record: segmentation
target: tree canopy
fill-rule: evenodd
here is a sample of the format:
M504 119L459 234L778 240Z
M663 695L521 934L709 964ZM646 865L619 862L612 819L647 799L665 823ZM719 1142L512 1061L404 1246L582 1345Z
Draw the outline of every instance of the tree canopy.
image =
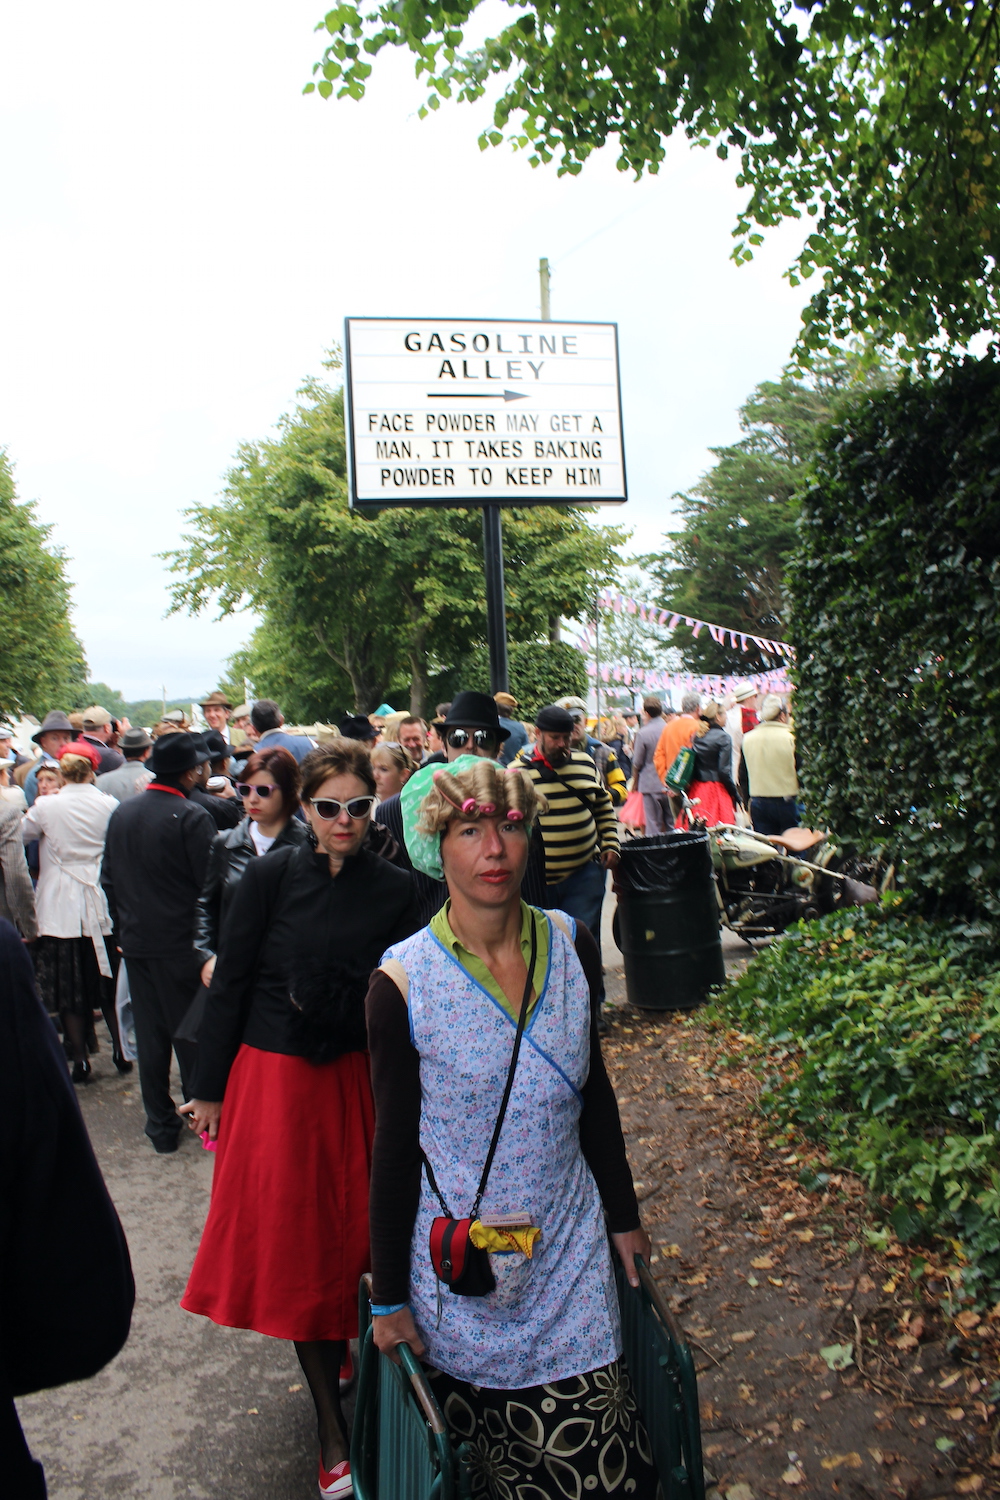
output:
M412 711L423 712L430 676L459 662L486 634L481 518L478 510L388 509L372 517L348 510L343 393L314 380L302 387L300 405L280 422L278 437L241 446L221 500L186 512L194 526L182 549L168 555L179 578L173 589L173 608L199 610L214 600L223 615L249 607L262 612L265 620L230 664L234 673L251 678L258 692L270 692L303 720L323 718L347 704L367 713L392 692L409 691ZM622 531L588 526L579 510L539 508L503 512L508 630L515 641L556 635L559 616L573 616L585 609L596 585L611 576Z
M688 493L679 495L681 528L667 536L666 550L645 560L658 584L658 603L680 613L774 640L785 640L785 566L795 544L799 489L804 481L805 465L815 450L825 424L866 390L885 384L889 376L854 359L823 360L808 383L793 372L757 387L738 414L744 437L736 444L711 449L717 463ZM681 626L672 634L689 670L713 673L766 671L783 664L749 643L747 652Z
M306 91L361 98L376 55L388 46L409 48L429 89L428 109L444 100L495 97L494 127L479 138L483 147L509 139L536 164L558 158L560 172L578 173L591 152L615 138L622 170L657 172L665 153L664 140L679 130L697 144L739 154L738 185L748 193L736 227L736 261L749 259L765 230L788 218L813 222L790 275L794 282L821 272L823 281L804 314L803 345L816 350L854 330L918 352L965 344L974 333L999 326L997 254L1000 243L1000 152L996 148L1000 35L997 0L800 0L722 0L712 5L628 0L509 0L516 17L482 43L470 42L481 0L382 0L371 8L343 0L321 22L332 38Z
M33 504L18 501L13 475L6 451L0 448L0 696L0 712L7 714L32 713L39 717L54 707L73 707L87 676L82 646L73 631L70 619L70 590L63 554L49 545L50 528L37 520Z

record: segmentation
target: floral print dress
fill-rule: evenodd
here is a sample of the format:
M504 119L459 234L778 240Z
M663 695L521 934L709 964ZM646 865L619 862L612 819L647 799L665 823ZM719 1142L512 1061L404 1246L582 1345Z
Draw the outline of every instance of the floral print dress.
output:
M475 1493L497 1500L577 1500L592 1493L651 1497L656 1486L649 1447L620 1357L621 1334L608 1239L597 1186L579 1145L580 1092L589 1072L591 1003L587 981L568 932L576 934L572 918L559 913L549 924L548 964L523 1039L508 1110L481 1208L484 1214L525 1210L542 1232L531 1259L514 1252L490 1256L497 1289L484 1297L456 1296L438 1283L427 1251L432 1220L442 1211L424 1173L411 1246L410 1303L440 1385L439 1401L456 1441L468 1443ZM419 1056L421 1089L420 1143L450 1210L458 1218L470 1212L506 1081L516 1025L509 1015L427 928L388 951L407 973L410 1037Z

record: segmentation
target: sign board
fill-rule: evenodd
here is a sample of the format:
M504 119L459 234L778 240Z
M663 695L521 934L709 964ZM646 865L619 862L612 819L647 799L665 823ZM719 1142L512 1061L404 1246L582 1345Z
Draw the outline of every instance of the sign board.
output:
M616 324L525 320L348 318L345 325L346 384L351 505L360 506L622 503L627 499L622 428Z

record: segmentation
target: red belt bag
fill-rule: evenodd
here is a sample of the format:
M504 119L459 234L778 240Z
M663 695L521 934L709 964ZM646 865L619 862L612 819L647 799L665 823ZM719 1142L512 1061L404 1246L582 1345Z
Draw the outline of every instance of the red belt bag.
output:
M432 1221L429 1242L430 1259L436 1275L455 1295L480 1297L492 1292L497 1287L487 1251L474 1246L470 1238L471 1225L479 1219L480 1207L499 1140L513 1084L530 998L537 951L537 932L532 914L530 961L504 1093L471 1214L468 1218L457 1219L452 1214L438 1186L429 1160L424 1156L424 1165L429 1183L443 1210L443 1214Z

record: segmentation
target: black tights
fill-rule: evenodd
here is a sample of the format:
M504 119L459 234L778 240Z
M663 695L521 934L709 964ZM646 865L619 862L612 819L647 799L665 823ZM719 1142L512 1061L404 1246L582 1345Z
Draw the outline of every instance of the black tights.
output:
M341 1406L339 1380L345 1353L345 1341L329 1341L295 1342L294 1347L311 1392L316 1410L319 1439L324 1466L328 1471L337 1463L349 1456L349 1444L346 1426Z

